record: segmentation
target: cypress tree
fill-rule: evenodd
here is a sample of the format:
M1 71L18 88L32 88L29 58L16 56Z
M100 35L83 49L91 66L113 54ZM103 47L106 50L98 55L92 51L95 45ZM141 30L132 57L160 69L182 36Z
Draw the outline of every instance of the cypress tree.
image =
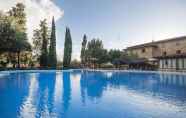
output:
M87 37L88 36L84 35L82 43L81 54L81 63L84 64L85 64L86 58L85 60L86 53L85 55L86 50L87 38Z
M70 65L71 60L72 48L72 41L71 37L70 30L69 28L66 28L65 40L64 47L64 52L63 63L63 67L69 67Z
M54 68L56 68L57 63L56 52L56 40L55 25L55 21L53 16L52 23L52 28L50 40L49 52L48 59L48 66Z
M46 68L47 67L48 59L47 60L48 56L48 33L47 35L48 30L47 26L46 19L42 21L41 20L40 26L41 28L40 33L41 31L42 43L41 52L40 61L40 65L42 68Z

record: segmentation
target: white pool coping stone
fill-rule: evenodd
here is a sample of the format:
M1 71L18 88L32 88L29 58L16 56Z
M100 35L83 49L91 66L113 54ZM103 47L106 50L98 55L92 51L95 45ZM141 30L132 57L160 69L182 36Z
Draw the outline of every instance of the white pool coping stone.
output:
M31 73L46 72L67 72L82 71L82 72L85 71L100 72L124 72L139 73L144 73L159 74L172 74L181 75L179 74L184 75L186 75L186 72L177 72L161 71L152 71L136 70L109 70L93 69L70 69L68 70L12 70L4 71L0 71L0 76L4 75L2 74L18 73Z
M17 73L32 73L45 72L73 72L73 70L71 69L67 70L10 70L4 71L0 71L0 74L4 74Z
M108 70L94 69L83 69L81 70L90 71L105 72L124 72L139 73L144 73L159 74L172 74L181 75L179 74L183 75L186 75L186 72L177 72L163 71L152 71L138 70Z

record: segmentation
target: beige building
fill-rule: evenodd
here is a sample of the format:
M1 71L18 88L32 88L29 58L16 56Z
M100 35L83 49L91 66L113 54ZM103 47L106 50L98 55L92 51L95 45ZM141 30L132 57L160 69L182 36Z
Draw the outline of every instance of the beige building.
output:
M158 59L159 64L159 69L168 70L186 70L186 36L181 36L183 37L179 37L168 39L162 40L154 42L147 43L130 47L129 46L126 50L126 52L130 54L134 54L138 56L138 58L146 58L150 60L153 59Z

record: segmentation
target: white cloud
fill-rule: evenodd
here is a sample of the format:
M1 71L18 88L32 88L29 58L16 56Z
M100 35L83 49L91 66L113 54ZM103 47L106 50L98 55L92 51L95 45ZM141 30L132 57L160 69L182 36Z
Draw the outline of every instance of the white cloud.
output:
M29 40L31 41L32 36L33 32L33 30L37 28L39 24L42 19L46 18L48 22L51 22L52 18L52 16L54 16L56 21L60 19L63 15L64 14L63 10L58 7L52 0L0 0L0 10L6 11L10 9L11 7L15 6L16 3L20 2L24 4L25 4L26 8L25 10L27 15L27 31Z

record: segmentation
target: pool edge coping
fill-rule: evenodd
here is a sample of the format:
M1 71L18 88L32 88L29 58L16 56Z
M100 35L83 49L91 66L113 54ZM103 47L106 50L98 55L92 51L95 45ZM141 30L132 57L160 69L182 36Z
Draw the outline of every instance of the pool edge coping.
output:
M100 72L126 72L141 73L148 73L163 74L171 74L182 75L186 75L186 72L178 72L162 71L153 71L137 70L116 70L112 69L114 70L110 70L94 69L70 69L66 70L12 70L0 71L0 74L15 73L20 72L18 73L25 72L29 72L33 73L38 72L70 72L79 71L77 70L81 71L85 71Z

